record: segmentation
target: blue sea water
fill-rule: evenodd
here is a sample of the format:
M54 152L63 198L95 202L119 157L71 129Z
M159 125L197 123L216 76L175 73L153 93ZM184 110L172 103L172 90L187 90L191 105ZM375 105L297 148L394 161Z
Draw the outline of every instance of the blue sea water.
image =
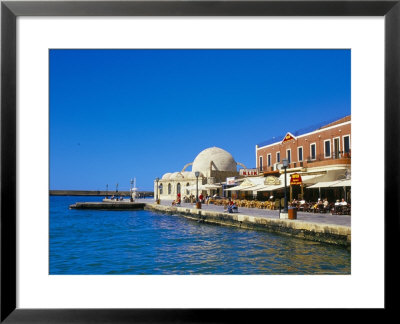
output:
M146 274L168 275L175 274L185 275L194 274L234 274L244 275L267 274L351 274L350 251L345 248L288 237L278 234L196 222L177 215L168 215L147 211L109 211L69 209L69 205L79 201L100 201L102 197L50 196L49 256L49 274L86 274L91 275L100 274L133 275Z

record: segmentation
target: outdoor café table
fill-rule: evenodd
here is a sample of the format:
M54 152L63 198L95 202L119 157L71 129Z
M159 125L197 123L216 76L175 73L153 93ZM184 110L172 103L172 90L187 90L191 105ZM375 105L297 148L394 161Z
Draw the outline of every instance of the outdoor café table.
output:
M335 205L334 210L335 208L335 214L340 214L342 211L342 206L340 205Z

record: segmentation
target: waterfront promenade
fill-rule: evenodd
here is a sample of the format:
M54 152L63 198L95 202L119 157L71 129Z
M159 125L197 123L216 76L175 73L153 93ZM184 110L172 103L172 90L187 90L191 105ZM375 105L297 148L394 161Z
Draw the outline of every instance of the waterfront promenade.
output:
M351 227L351 215L332 215L329 213L317 213L301 212L297 212L297 218L296 222L301 222L321 224L326 224L346 226ZM239 207L239 214L241 214L258 217L270 219L279 219L279 210L271 210L265 209L251 208ZM203 203L201 210L207 211L220 212L224 212L224 207L212 204L208 205ZM195 204L187 203L181 203L180 207L185 208L196 208ZM172 200L161 200L160 205L167 206L172 206ZM152 202L155 203L154 200L144 199L135 199L136 202L143 202L148 204Z
M295 220L279 218L279 210L273 210L240 207L238 213L229 213L225 211L223 206L209 205L203 204L201 209L197 209L194 204L188 203L183 203L179 206L172 206L172 200L163 200L160 204L156 204L153 200L146 200L146 209L164 213L175 214L200 222L232 226L249 229L264 230L313 241L339 245L350 247L351 243L351 216L347 215L338 215L298 212ZM137 203L143 200L136 200Z

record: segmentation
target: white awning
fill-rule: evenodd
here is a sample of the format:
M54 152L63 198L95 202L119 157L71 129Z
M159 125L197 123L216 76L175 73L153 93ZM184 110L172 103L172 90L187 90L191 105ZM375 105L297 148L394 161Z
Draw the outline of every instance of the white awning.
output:
M319 182L315 184L308 187L306 188L322 188L331 187L335 184L339 182L342 182L337 180L335 181L323 182Z
M351 180L349 179L345 179L347 180L342 180L330 186L331 187L351 187Z
M324 174L317 174L313 175L301 175L302 181L305 184L311 183L315 183L316 178L318 178L324 176ZM313 180L315 181L310 181Z
M236 186L231 188L225 189L225 191L246 191L246 189L250 190L252 190L247 188L255 187L255 185L246 185L248 186L238 185L240 186Z
M217 189L221 188L221 185L213 184L206 184L201 187L204 189Z
M267 191L272 191L284 188L286 186L283 184L278 184L276 185L267 185L263 187L265 188L261 188L256 191L258 191L262 192ZM289 188L289 185L288 186Z

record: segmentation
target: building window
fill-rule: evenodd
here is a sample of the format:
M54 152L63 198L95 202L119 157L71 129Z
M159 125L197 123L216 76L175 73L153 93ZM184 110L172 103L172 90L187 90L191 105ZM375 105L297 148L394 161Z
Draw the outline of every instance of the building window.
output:
M289 148L286 152L286 156L289 164L290 162L291 164L291 151Z
M276 155L276 159L277 163L280 163L280 152L277 152Z
M303 147L298 147L298 161L301 162L303 161Z
M325 140L324 143L324 154L325 158L330 158L331 156L331 141L329 140Z
M179 182L177 185L177 194L180 194L181 192L181 185Z
M187 188L186 190L186 195L189 195L190 193L190 192ZM186 187L189 187L191 185L188 183L187 182Z
M338 137L333 139L333 146L332 151L333 149L333 154L334 158L338 159L338 157L339 159L341 154L340 149L340 138Z
M259 158L259 170L262 171L263 171L263 160L261 155Z
M268 154L267 157L267 164L269 168L271 165L271 154Z
M316 160L316 144L314 143L310 145L310 156L311 160Z
M161 196L163 193L163 184L160 184L159 187L159 192Z
M168 187L168 195L172 194L171 193L171 185L169 182Z
M348 135L343 137L343 149L344 153L350 153L350 136Z

